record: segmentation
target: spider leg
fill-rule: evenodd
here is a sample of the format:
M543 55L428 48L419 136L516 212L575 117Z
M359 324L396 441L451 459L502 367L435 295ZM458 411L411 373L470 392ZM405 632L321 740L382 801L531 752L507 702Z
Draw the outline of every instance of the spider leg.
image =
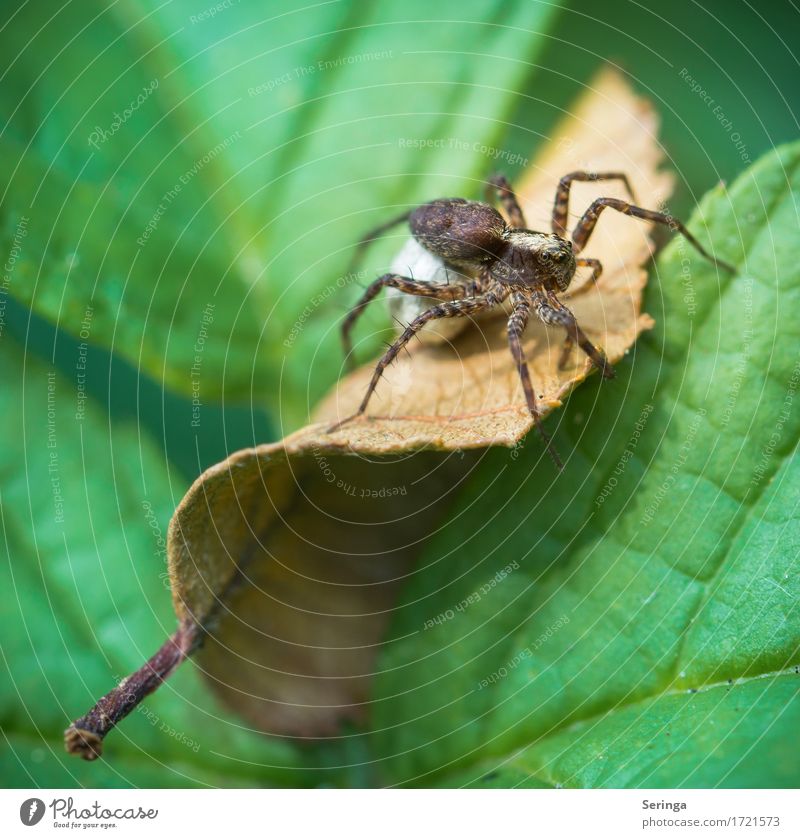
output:
M574 340L568 335L565 340L562 349L562 353L559 359L558 368L561 370L565 369L569 361L574 345Z
M510 182L504 175L497 173L489 178L486 188L486 202L492 204L497 198L506 212L513 228L525 229L527 227L522 210Z
M575 261L578 266L592 267L592 272L590 278L575 290L565 296L566 299L573 299L585 293L596 285L602 273L603 269L602 263L598 259L579 257Z
M551 226L554 233L562 237L567 237L566 223L567 225L569 200L571 186L574 181L591 182L610 180L622 180L632 201L636 200L627 175L620 172L597 172L575 171L562 177L559 182L554 203Z
M512 295L513 309L508 321L507 330L510 351L514 359L524 392L528 408L533 417L535 425L544 443L545 447L559 470L563 470L563 464L549 436L544 430L541 424L541 415L538 408L529 370L522 345L521 338L528 323L530 312L530 301L525 295L515 291Z
M580 346L605 378L611 379L615 376L614 370L602 351L595 347L580 327L571 311L553 296L537 290L532 293L533 304L540 319L547 324L561 326L566 330L568 339Z
M357 412L329 428L327 432L332 432L351 420L364 414L377 385L385 370L413 337L431 320L442 318L469 316L501 303L506 295L504 289L498 288L477 297L468 299L459 299L442 303L424 311L411 322L400 336L387 350L378 362L367 390Z
M390 273L382 276L372 282L367 288L361 298L351 310L342 322L341 331L345 359L351 359L352 347L351 332L356 322L368 305L379 293L383 287L393 287L405 293L418 296L432 297L445 300L453 300L462 296L464 292L463 286L456 283L428 283Z
M354 251L345 273L354 273L369 246L382 235L394 227L408 220L413 210L409 210L377 226L362 236L356 244Z
M586 244L596 225L601 212L607 207L633 217L654 222L668 226L674 231L680 232L684 237L701 255L714 264L731 272L735 272L735 268L727 263L712 256L688 230L683 223L667 214L639 207L622 200L614 198L599 198L593 202L584 214L574 229L572 237L576 254L580 252Z

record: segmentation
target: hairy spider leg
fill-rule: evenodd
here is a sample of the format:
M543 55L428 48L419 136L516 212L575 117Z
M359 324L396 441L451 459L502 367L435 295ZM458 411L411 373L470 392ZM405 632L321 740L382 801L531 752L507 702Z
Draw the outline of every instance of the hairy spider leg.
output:
M467 292L462 283L432 283L419 281L391 273L388 273L371 282L358 302L350 311L342 323L341 330L342 341L345 357L348 363L352 363L352 346L351 333L356 322L369 304L379 293L383 287L393 287L405 293L418 296L430 297L446 300L455 300Z
M561 326L566 330L568 338L573 344L577 343L606 379L614 378L615 374L614 370L602 351L595 347L580 327L573 313L553 295L538 289L531 291L532 302L538 316L546 324Z
M369 246L382 235L398 225L409 220L413 210L407 210L401 214L377 226L369 231L358 240L354 247L355 248L347 269L346 273L354 273Z
M566 368L569 362L575 344L572 338L568 335L564 341L561 354L558 363L558 369L562 370Z
M598 259L592 258L579 257L575 260L577 266L592 267L592 272L588 280L587 280L575 290L568 293L565 297L567 299L573 299L580 296L585 293L596 285L602 273L603 269L602 263Z
M632 201L636 201L631 185L626 174L619 172L598 172L576 171L563 176L560 180L557 189L554 204L551 223L552 231L563 238L567 238L567 228L569 201L571 186L574 181L589 182L616 180L622 181Z
M736 269L731 265L712 256L688 230L683 223L669 215L633 205L623 200L612 198L599 198L593 202L581 218L574 229L572 237L576 254L583 249L594 230L601 212L607 207L633 217L654 222L668 226L674 231L680 232L689 243L706 259L717 266L734 273Z
M442 303L424 311L411 322L400 336L387 350L377 364L368 388L357 412L329 428L330 433L351 420L364 414L370 399L384 371L392 362L407 343L431 320L450 317L468 316L500 304L508 294L507 290L498 285L493 289L479 296Z
M522 210L512 186L509 181L504 175L497 173L490 177L486 187L486 197L487 203L492 204L497 198L506 212L513 228L523 229L527 227Z
M543 441L545 447L557 468L563 471L563 464L551 439L544 429L541 423L541 415L539 411L531 378L521 339L529 319L531 302L529 298L521 292L515 292L511 295L513 310L508 320L507 333L510 351L514 359L522 386L528 408L533 417L534 423Z

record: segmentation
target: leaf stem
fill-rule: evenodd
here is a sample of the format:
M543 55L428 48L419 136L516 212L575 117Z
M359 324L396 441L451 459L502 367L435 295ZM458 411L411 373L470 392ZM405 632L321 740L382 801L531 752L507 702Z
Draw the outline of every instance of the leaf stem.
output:
M112 690L104 696L83 716L72 723L64 734L65 747L68 753L81 756L85 760L95 760L102 755L102 740L111 729L131 712L146 696L155 691L174 670L195 651L199 644L200 633L198 625L192 621L181 624L177 630L142 667L124 679Z

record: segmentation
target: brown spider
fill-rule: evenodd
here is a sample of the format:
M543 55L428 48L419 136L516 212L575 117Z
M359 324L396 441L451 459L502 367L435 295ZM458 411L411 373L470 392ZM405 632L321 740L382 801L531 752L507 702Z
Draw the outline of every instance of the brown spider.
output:
M665 214L640 207L618 198L597 198L579 220L569 241L566 228L570 189L573 181L621 180L632 201L636 201L627 177L624 173L576 171L561 177L556 193L550 234L529 230L512 187L504 175L495 175L487 182L486 203L456 198L434 200L395 218L370 232L359 241L357 256L374 238L407 219L415 240L446 264L475 275L474 282L431 283L389 273L373 281L342 323L342 335L346 357L351 353L350 333L358 317L384 286L410 294L442 300L416 317L380 359L357 413L331 427L331 431L366 412L367 405L386 367L427 322L439 318L468 317L501 304L510 296L513 309L508 321L509 346L519 373L528 408L547 448L559 469L562 464L540 421L540 414L521 342L532 309L543 323L563 327L567 334L562 366L574 344L578 344L605 378L614 378L614 371L603 352L591 343L571 312L557 297L567 290L579 265L592 268L591 279L571 296L576 296L597 282L603 269L598 259L578 257L590 237L604 208L610 208L631 216L667 225L681 233L707 260L731 272L733 267L712 257L681 222ZM498 198L511 222L510 228L501 215L487 202Z

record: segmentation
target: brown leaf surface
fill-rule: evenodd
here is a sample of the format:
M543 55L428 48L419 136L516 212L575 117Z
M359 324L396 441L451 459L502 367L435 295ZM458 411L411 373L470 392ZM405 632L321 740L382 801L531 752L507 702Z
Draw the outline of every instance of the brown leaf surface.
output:
M195 657L216 694L259 730L304 736L332 735L340 719L362 717L377 647L385 630L399 585L406 578L421 544L443 517L467 465L460 457L423 453L410 457L389 457L371 461L355 456L334 457L313 448L276 445L241 452L209 471L196 483L178 509L170 529L169 548L175 608L183 624L196 620L209 633Z
M314 737L333 733L344 718L359 719L369 704L369 680L399 585L411 574L419 549L445 515L451 498L481 455L452 453L465 449L514 444L532 427L507 346L503 318L492 318L470 326L449 345L418 345L391 369L370 406L369 416L328 434L329 422L354 412L374 367L372 362L342 381L317 410L316 422L277 443L237 452L199 477L180 504L171 522L168 545L174 604L179 620L179 653L193 656L216 694L259 731ZM657 169L662 157L656 137L657 119L647 101L635 96L620 75L604 70L556 131L545 153L533 164L518 191L532 228L549 229L549 214L558 177L574 169L621 170L629 174L640 202L653 208L667 197L672 179ZM647 225L613 213L605 214L585 254L605 262L601 286L570 303L585 331L617 361L652 322L639 311L646 275L642 267L651 251ZM552 409L590 372L588 362L576 353L569 369L557 370L564 334L533 322L527 330L525 346L538 394L545 409ZM121 703L110 694L70 728L70 749L90 759L99 754L100 740L115 722L105 710ZM600 193L619 195L616 184L576 184L571 205L577 216Z

